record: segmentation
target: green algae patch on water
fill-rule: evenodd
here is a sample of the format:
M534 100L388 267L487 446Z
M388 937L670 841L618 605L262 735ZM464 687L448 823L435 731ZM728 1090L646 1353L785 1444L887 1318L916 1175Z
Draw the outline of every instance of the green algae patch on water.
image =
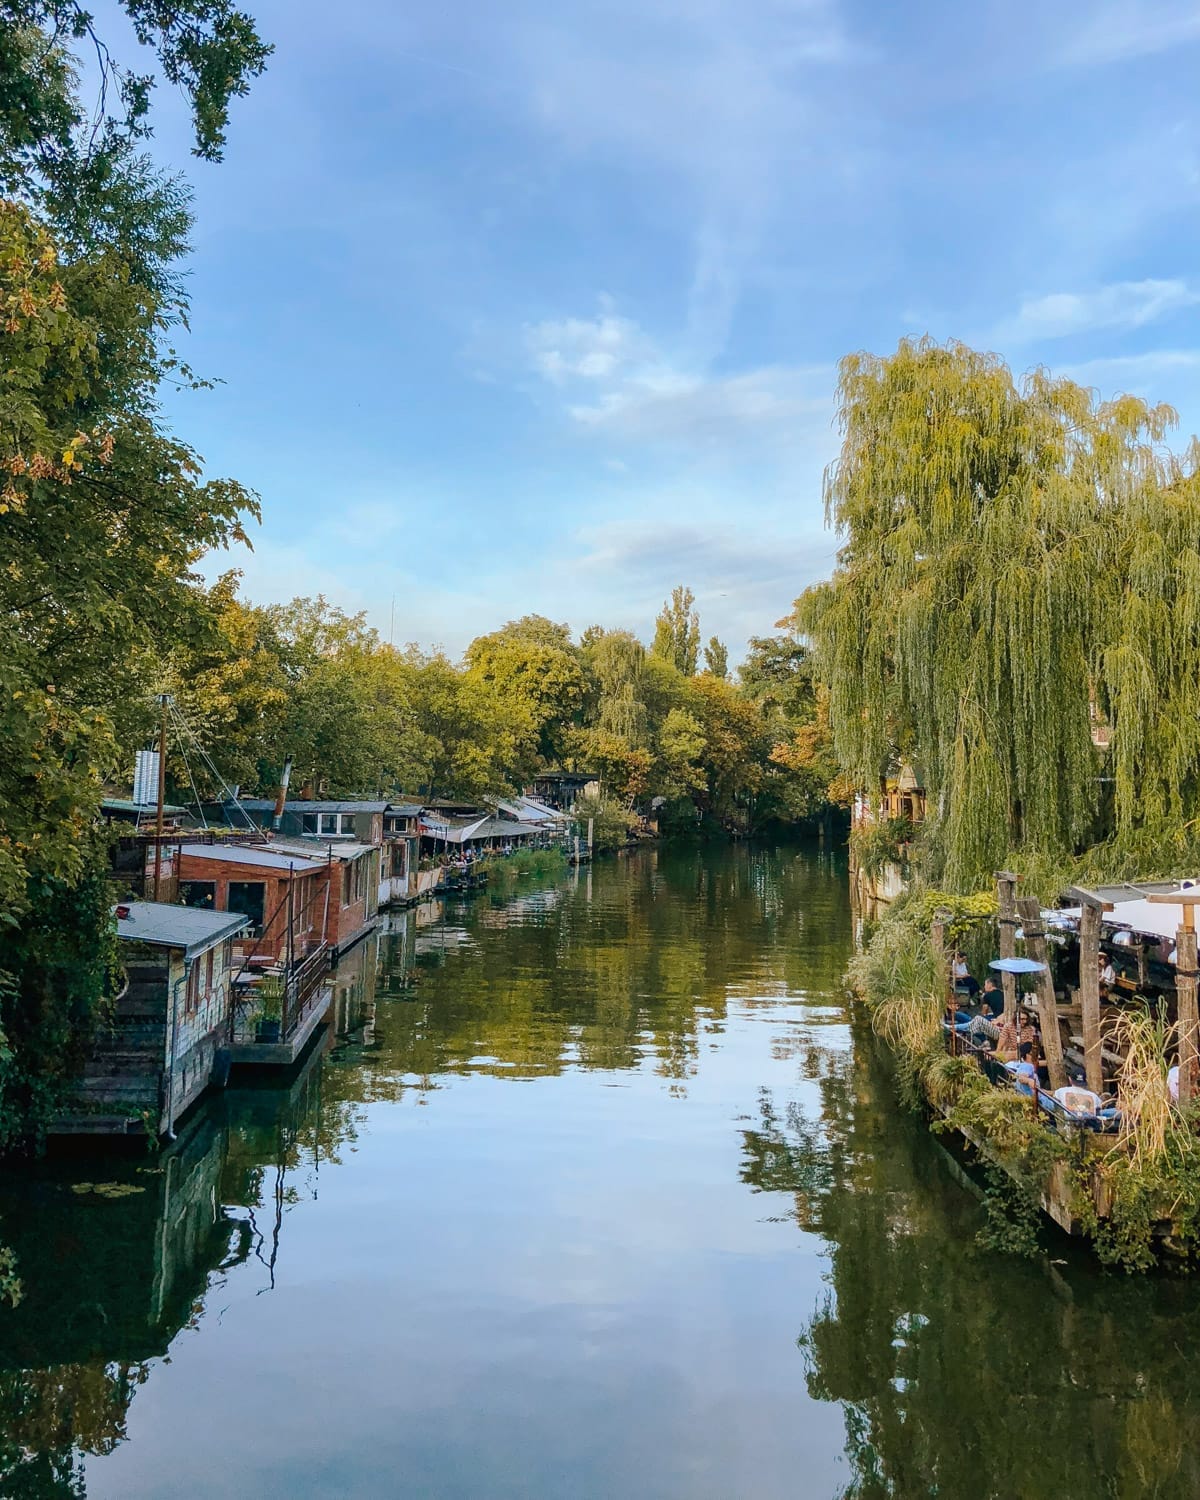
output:
M117 1182L101 1183L80 1182L72 1185L72 1192L78 1195L92 1194L103 1198L116 1199L143 1193L147 1190L141 1185Z

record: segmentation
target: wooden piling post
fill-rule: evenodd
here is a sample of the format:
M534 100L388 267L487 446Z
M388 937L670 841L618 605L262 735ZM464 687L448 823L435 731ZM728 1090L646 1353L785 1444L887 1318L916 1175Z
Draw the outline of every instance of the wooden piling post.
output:
M1034 898L1022 898L1016 904L1021 919L1028 956L1034 961L1045 965L1043 971L1031 976L1035 980L1043 1050L1050 1078L1051 1092L1067 1084L1052 975L1049 971L1045 930L1042 923L1040 903Z
M1102 1042L1100 1026L1099 971L1101 925L1103 913L1111 911L1113 906L1091 891L1080 887L1072 887L1066 895L1081 906L1079 938L1080 997L1087 1087L1097 1094L1103 1093Z
M931 944L937 970L940 977L949 1026L947 1042L948 1049L952 1055L956 1052L957 1033L954 1026L956 1012L952 977L946 939L948 923L953 914L945 908L939 908L934 914L931 929Z
M1195 925L1195 911L1200 902L1200 890L1190 889L1186 891L1154 893L1145 898L1151 903L1181 906L1183 921L1176 934L1176 986L1179 1098L1180 1105L1186 1105L1195 1094L1198 1013L1197 990L1198 983L1197 936Z
M999 955L1003 960L1015 957L1016 940L1015 935L1017 924L1016 894L1017 877L1010 872L1001 871L996 874L998 917ZM1005 1020L1014 1020L1016 1008L1016 976L1007 972L1002 972L1002 982Z
M1176 991L1178 1020L1177 1027L1179 1058L1179 1103L1186 1106L1195 1093L1195 1068L1197 1053L1198 1004L1197 999L1197 933L1193 924L1178 928L1176 944Z

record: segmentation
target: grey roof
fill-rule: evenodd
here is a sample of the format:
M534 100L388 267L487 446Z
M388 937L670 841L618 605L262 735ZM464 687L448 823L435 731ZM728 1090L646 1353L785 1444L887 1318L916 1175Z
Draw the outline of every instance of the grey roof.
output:
M122 798L103 798L100 805L102 811L122 812L155 817L157 809L157 802L142 803ZM164 815L181 816L187 812L187 808L164 803Z
M387 813L410 816L419 816L424 809L421 803L388 803L385 809Z
M293 840L283 841L273 840L271 848L282 853L295 853L309 859L319 858L323 863L330 852L335 860L351 861L376 849L378 845L361 843L345 838L332 838L327 841L319 836L314 836L301 842Z
M119 938L183 950L188 960L249 925L249 918L239 914L160 903L135 901L114 906L114 912L123 911L128 915L117 917L117 933Z
M428 833L423 836L449 843L467 843L490 838L503 839L526 838L545 832L544 827L495 817L485 817L457 825L449 825L444 832Z
M369 814L385 812L390 805L383 801L361 801L355 800L321 801L301 799L288 799L284 804L286 812L313 813L364 813ZM259 811L273 810L275 803L274 798L240 798L240 805L248 810Z
M263 844L248 846L226 843L213 844L190 843L181 845L180 854L222 862L285 870L294 865L304 871L318 868L326 863L323 847L314 845L301 851L290 848L280 853L276 847Z

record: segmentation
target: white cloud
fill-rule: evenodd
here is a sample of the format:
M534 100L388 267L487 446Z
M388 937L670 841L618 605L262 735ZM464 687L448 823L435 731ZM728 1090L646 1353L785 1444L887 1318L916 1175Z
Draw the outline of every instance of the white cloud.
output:
M831 443L833 371L825 366L761 366L743 372L715 374L664 351L635 322L606 310L594 319L569 318L544 322L526 331L526 345L536 372L563 392L566 413L579 429L630 444L683 443L729 449L747 448L749 457L766 436L790 444L815 443L826 460Z
M646 352L644 339L636 325L630 320L603 312L598 318L590 320L573 318L545 321L527 330L526 341L535 367L541 375L557 385L573 379L598 380L611 378Z
M1181 279L1149 279L1141 281L1115 283L1084 293L1056 293L1023 301L1016 318L1001 327L1001 337L1017 341L1029 341L1107 329L1136 329L1167 315L1200 303L1200 292Z

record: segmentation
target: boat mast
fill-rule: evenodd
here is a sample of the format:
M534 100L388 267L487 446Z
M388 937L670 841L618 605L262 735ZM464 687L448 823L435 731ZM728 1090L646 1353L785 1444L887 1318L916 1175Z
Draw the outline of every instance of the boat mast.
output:
M155 855L153 891L153 901L158 902L160 898L161 882L162 845L164 833L165 776L166 762L167 726L168 709L171 701L169 694L163 693L159 695L161 711L158 750Z

